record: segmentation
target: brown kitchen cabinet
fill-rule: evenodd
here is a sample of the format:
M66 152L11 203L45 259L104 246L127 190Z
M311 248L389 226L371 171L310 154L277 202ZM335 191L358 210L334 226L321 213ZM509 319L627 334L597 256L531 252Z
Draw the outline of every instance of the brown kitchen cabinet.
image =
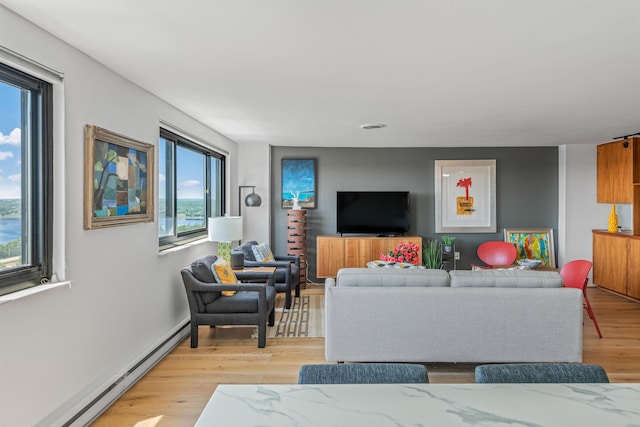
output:
M638 262L640 258L640 236L634 236L629 233L610 233L605 230L593 230L593 283L599 286L636 299L640 299L640 266Z

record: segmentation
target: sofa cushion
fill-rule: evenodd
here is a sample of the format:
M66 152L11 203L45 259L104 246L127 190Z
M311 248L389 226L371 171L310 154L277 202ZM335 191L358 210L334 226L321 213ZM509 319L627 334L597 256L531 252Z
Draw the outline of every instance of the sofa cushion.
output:
M217 261L217 256L213 255L210 255L196 260L192 262L191 267L192 272L196 279L202 282L209 283L215 283L216 281L212 271L212 265Z
M252 248L252 246L259 244L255 241L248 241L233 249L235 250L233 251L239 251L243 253L244 255L244 259L248 261L256 261Z
M254 255L256 261L263 262L271 262L275 261L273 254L269 246L266 242L260 243L262 244L252 246L252 251Z
M221 284L237 284L238 282L237 278L233 271L229 262L224 259L220 258L212 265L212 271L217 282ZM226 290L228 291L221 291L222 296L233 296L237 291Z
M259 297L258 292L254 291L240 291L231 296L217 299L211 303L206 305L206 313L257 313ZM266 297L267 301L271 301L275 299L276 289L271 286L266 286Z
M481 270L477 271L461 270L454 270L449 273L451 278L450 287L488 287L511 288L559 288L563 286L562 278L558 272L550 271L520 270Z
M191 270L195 278L201 282L208 283L216 283L216 280L213 274L212 269L213 264L217 261L217 256L213 255L209 255L191 262ZM198 303L198 307L199 311L203 311L205 306L200 304L209 304L219 297L220 293L216 291L210 293L200 292L195 295Z
M374 269L368 268L345 268L339 270L336 279L337 286L350 287L448 287L450 283L449 275L446 271L437 269L394 269L378 268Z

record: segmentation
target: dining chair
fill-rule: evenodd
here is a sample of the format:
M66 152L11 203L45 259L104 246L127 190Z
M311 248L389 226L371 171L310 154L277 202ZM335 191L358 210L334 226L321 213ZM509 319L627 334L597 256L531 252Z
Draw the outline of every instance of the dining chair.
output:
M303 365L300 367L298 380L298 384L391 384L414 383L429 383L426 366L419 364L393 363L341 363L339 364L313 364Z
M575 260L567 263L563 266L560 272L565 287L577 288L582 290L584 298L584 306L590 318L594 324L599 337L602 338L602 335L594 313L587 295L587 291L588 275L592 267L592 262L585 260Z
M477 249L477 254L480 260L486 264L489 269L495 266L505 266L514 264L517 256L516 246L511 243L502 241L487 241L479 245Z
M480 365L476 366L475 371L475 383L610 383L605 370L601 366L592 364L550 363L523 363L521 364L502 364Z

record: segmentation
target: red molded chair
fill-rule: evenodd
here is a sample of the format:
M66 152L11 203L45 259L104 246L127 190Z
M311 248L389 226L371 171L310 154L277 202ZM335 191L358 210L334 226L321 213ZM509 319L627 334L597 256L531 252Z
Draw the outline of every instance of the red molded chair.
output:
M560 271L563 281L565 287L568 287L582 289L585 303L584 306L589 316L592 320L594 324L599 337L603 338L587 295L588 274L592 267L592 262L585 260L575 260L565 264Z
M502 241L488 241L479 245L477 249L477 254L481 261L483 261L490 268L497 266L505 266L514 264L517 255L517 251L515 245Z

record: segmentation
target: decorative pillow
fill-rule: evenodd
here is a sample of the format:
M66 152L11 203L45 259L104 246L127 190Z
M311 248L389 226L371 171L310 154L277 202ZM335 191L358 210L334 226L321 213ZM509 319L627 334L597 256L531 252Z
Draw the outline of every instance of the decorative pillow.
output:
M395 268L418 269L424 269L424 266L416 265L410 263L396 262L391 262L379 260L375 260L367 263L367 268Z
M230 263L220 257L212 266L212 271L217 282L223 284L234 284L238 283L237 278L231 268ZM236 291L223 291L220 293L224 296L231 296L235 295Z
M260 243L262 244L252 246L252 250L257 261L262 262L270 262L275 261L272 251L267 243Z

